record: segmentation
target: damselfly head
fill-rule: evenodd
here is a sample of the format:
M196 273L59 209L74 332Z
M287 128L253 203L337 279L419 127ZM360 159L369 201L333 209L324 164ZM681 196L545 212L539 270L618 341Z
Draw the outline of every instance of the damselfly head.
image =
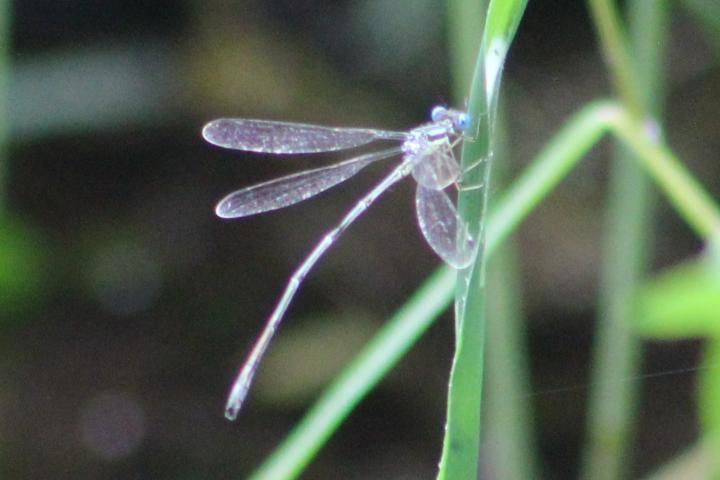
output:
M443 106L435 106L431 112L431 118L433 122L440 122L444 120L449 120L452 122L452 126L459 132L465 132L470 127L471 121L470 115L465 112L447 108Z

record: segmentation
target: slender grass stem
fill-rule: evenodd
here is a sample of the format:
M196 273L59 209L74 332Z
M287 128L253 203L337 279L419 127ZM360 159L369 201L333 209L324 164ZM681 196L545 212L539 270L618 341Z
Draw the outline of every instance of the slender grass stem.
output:
M671 202L700 237L717 243L720 230L717 207L713 201L681 165L675 156L662 141L660 125L648 118L648 110L645 105L639 78L633 67L629 46L621 27L618 13L614 3L610 0L589 0L594 21L605 57L616 89L623 106L623 114L616 117L614 133L638 154L638 159L652 176L657 184L665 190Z
M633 64L626 35L622 28L616 2L612 0L589 0L594 24L600 41L600 45L610 72L612 82L615 90L623 103L633 116L640 117L644 111L641 98L641 90Z
M629 328L632 312L632 298L646 271L651 249L652 216L650 182L635 158L626 148L616 145L611 166L611 175L604 243L599 298L599 315L592 364L592 374L588 413L587 439L582 466L581 479L614 479L626 476L628 446L631 442L639 385L633 381L616 385L612 379L636 377L640 367L641 341ZM642 90L642 108L659 119L662 103L662 58L665 52L668 6L664 0L637 0L630 5L629 20L635 67Z
M618 109L615 115L608 118L614 135L633 151L646 171L665 194L673 206L699 237L720 246L720 211L712 198L685 168L674 153L657 137L653 126L638 122L622 109Z
M496 474L496 478L519 479L532 479L541 478L538 467L536 443L534 439L534 428L533 413L529 399L530 372L526 341L525 322L518 250L518 245L511 241L506 241L488 261L487 275L488 302L486 396L483 420L485 433L482 445L487 452L486 456L488 468Z
M486 393L483 420L485 427L481 446L486 452L481 463L495 473L496 478L513 479L523 479L540 478L534 435L532 408L527 400L530 389L530 372L523 306L523 290L520 275L520 265L518 245L511 238L504 242L488 261L487 276L488 291L487 362L485 387ZM495 184L505 184L510 172L508 159L512 156L506 137L507 132L504 111L501 107L495 131L496 145L495 151L496 161L493 167L493 180Z

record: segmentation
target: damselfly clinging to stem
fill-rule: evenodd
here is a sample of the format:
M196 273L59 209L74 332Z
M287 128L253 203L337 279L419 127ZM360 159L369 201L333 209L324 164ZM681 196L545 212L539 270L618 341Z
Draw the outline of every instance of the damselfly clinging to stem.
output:
M221 200L216 207L217 215L224 218L237 218L282 208L312 197L335 185L347 180L369 164L401 154L402 161L348 212L335 227L324 236L292 275L280 299L232 386L225 412L227 419L235 420L246 396L257 367L299 286L311 268L353 221L357 219L384 191L411 173L417 183L416 196L416 212L420 229L432 249L450 266L459 269L469 266L477 250L475 240L459 217L452 201L444 190L451 185L460 186L463 174L452 150L467 135L471 122L467 113L442 107L434 107L430 122L406 132L353 128L339 128L251 119L218 119L206 124L202 133L205 140L220 147L245 151L285 155L334 151L353 148L381 140L400 141L399 146L358 156L333 165L308 170L235 191Z

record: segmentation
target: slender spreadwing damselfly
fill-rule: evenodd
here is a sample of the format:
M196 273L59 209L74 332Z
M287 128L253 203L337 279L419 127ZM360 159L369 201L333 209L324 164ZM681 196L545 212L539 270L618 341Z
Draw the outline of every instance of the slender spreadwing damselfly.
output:
M204 127L202 133L205 140L220 147L236 150L283 155L328 152L354 148L378 141L398 141L400 145L387 149L364 154L332 165L304 171L241 189L229 194L218 203L215 214L223 218L239 218L289 206L312 197L348 179L370 164L399 155L400 163L379 183L353 206L333 229L326 233L292 275L281 297L236 378L227 401L225 416L232 421L237 417L259 363L301 283L319 259L351 224L387 189L410 174L416 181L416 210L419 227L431 248L451 267L461 269L470 265L476 252L476 239L472 237L467 226L459 217L453 202L444 189L452 185L462 189L462 172L452 149L467 136L471 121L466 113L439 106L432 110L431 121L406 132L356 128L337 128L275 121L227 118L212 121Z

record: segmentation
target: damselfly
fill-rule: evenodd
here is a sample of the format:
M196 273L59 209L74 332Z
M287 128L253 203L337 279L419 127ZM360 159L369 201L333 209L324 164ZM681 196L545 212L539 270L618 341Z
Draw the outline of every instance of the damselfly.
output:
M235 420L246 396L257 367L300 284L319 259L348 227L389 187L411 174L416 181L416 212L420 229L432 249L448 264L457 269L468 267L476 251L476 242L460 218L452 201L444 190L451 185L459 186L463 174L452 150L466 135L471 123L468 113L436 106L432 111L430 122L406 132L353 128L338 128L274 121L226 118L212 121L203 128L203 138L212 144L228 149L284 155L335 151L357 147L376 141L388 140L402 142L399 146L358 156L333 165L308 170L238 190L224 197L216 206L216 215L225 218L237 218L282 208L312 197L352 177L365 167L377 161L401 154L402 161L384 179L354 205L335 227L324 236L291 276L281 297L233 384L226 406L225 417Z

